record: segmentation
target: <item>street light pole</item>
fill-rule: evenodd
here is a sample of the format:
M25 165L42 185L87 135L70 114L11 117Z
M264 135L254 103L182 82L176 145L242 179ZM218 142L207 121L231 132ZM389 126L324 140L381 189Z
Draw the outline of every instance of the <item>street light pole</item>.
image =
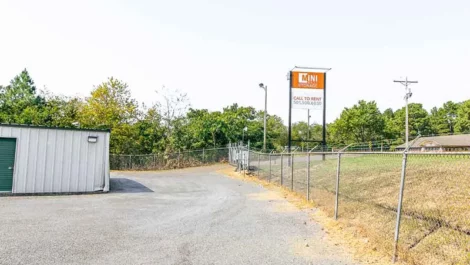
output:
M266 144L267 126L267 86L262 83L259 84L260 88L264 89L265 93L265 102L264 119L264 133L263 146L263 150L266 151Z
M242 143L244 143L244 138L246 130L247 132L247 127L244 127L243 130Z
M408 149L409 145L409 115L408 102L412 95L411 89L409 88L408 84L414 83L418 83L418 81L409 81L407 77L406 76L405 80L394 80L395 83L400 83L405 86L405 92L406 90L405 98L404 96L406 106L405 107L405 132L406 149L404 150Z

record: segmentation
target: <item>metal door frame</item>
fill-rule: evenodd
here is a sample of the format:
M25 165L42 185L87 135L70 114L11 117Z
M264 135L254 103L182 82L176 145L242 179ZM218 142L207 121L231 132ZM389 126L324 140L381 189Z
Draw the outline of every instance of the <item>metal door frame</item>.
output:
M17 153L18 147L18 138L16 137L4 137L0 136L0 139L14 139L15 141L14 160L12 172L12 186L11 191L0 191L0 193L13 193L14 189L15 191L16 181L15 174L17 161L18 157L18 151Z

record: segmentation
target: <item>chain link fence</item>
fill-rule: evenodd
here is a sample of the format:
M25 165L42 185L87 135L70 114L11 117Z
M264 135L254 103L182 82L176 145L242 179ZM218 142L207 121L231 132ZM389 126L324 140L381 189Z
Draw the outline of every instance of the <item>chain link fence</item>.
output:
M211 164L228 162L230 155L227 148L213 148L211 149L207 149L184 151L172 153L141 155L110 155L110 166L111 170L161 170L182 168L199 166Z
M364 232L368 239L395 260L399 258L409 261L414 264L470 264L470 152L373 152L344 148L338 151L324 152L270 154L252 151L247 146L229 146L231 153L245 152L247 158L238 169L261 179L287 188L303 196L327 213L332 218L345 220L347 224L357 227Z

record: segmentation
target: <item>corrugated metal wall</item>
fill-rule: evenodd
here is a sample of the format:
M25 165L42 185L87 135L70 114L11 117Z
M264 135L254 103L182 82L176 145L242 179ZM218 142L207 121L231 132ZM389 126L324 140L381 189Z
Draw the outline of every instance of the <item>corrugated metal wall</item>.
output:
M0 125L0 137L13 138L17 139L16 155L13 176L13 193L35 193L58 192L80 192L109 191L109 132L54 129L29 127L12 127ZM98 136L97 143L88 143L88 136Z

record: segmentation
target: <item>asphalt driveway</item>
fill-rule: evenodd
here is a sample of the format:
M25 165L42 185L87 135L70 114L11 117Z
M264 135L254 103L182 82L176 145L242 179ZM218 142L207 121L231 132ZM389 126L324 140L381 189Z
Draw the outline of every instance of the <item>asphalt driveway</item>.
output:
M0 264L283 264L355 264L343 250L327 241L320 226L310 221L307 213L298 210L274 192L266 190L258 185L229 178L217 172L218 166L183 170L155 172L116 172L112 174L111 192L107 194L56 196L0 197Z

